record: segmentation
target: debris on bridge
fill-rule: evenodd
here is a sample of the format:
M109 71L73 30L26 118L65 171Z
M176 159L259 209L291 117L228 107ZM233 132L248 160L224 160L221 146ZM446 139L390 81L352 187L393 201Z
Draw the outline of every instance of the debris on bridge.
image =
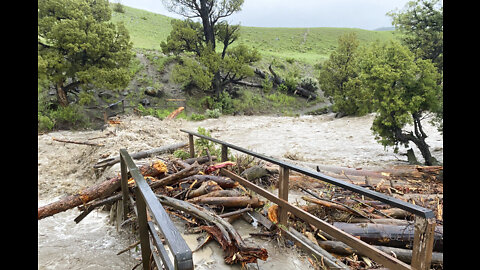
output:
M278 225L278 206L251 192L234 180L219 174L220 168L225 168L245 176L250 182L273 189L278 185L278 171L273 165L266 162L254 161L246 165L240 156L234 161L216 162L216 156L206 156L182 160L171 155L165 155L139 167L140 172L171 216L176 216L186 222L189 231L205 231L209 236L194 250L199 250L207 241L216 240L224 251L226 264L242 264L255 263L257 259L268 260L268 251L263 248L248 246L230 223L240 218L249 222L255 222L262 225L262 233L252 233L250 236L282 239L288 243L295 243L283 238L282 233ZM390 254L394 254L399 260L409 263L412 257L413 229L413 217L408 212L362 196L310 177L290 172L289 190L297 190L300 195L296 203L304 210L332 224L336 227ZM367 171L360 168L346 168L328 171L323 168L323 173L433 210L437 222L431 266L435 269L443 269L443 166L405 166L381 171ZM38 220L72 208L77 207L83 212L74 220L78 223L93 210L101 206L114 204L122 198L119 175L50 204L38 208ZM380 266L362 254L361 250L354 250L313 226L290 214L287 221L289 226L322 248L335 255L342 263L353 269L374 269ZM315 269L324 269L325 265L322 260L309 260ZM132 177L128 182L130 190L134 188L135 182ZM128 214L131 220L135 216L133 212ZM127 220L117 226L126 225Z

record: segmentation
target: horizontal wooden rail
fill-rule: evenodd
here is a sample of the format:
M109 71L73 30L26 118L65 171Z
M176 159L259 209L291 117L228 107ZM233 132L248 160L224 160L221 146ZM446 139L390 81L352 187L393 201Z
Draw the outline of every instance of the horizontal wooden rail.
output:
M159 251L164 266L168 269L193 269L193 265L192 252L183 238L160 203L128 153L125 149L120 149L122 181L122 191L124 204L128 200L127 183L127 168L135 182L135 194L138 220L139 224L142 258L144 269L150 269L149 261L151 252L150 248L149 231L152 232L154 243ZM153 235L153 232L156 232L153 227L147 220L147 208L151 216L158 226L160 231L165 239L174 259L173 268L169 258L166 255L162 244L157 235Z

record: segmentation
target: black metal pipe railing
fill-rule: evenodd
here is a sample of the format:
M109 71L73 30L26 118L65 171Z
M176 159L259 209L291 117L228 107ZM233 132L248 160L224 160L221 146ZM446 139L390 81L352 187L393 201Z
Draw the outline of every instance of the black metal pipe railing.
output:
M284 161L263 155L235 145L213 138L194 132L180 129L180 131L202 138L203 138L222 145L223 147L227 147L261 159L283 167L329 183L346 189L371 198L376 199L392 206L397 207L416 215L426 218L434 218L435 216L433 211L429 209L403 201L399 199L365 188L359 186L345 181L334 178L313 170L301 167L297 165Z

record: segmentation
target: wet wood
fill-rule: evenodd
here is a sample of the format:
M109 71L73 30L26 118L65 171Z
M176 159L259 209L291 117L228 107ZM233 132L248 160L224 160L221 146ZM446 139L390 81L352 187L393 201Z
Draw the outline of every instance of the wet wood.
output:
M348 255L355 254L353 253L366 256L360 251L354 249L341 242L337 241L319 241L318 245L327 251L333 253L340 255ZM400 260L409 264L411 263L412 259L412 250L407 249L388 247L375 245L373 246L379 249L388 254L395 254L395 257ZM432 264L443 264L443 253L437 252L432 252Z
M89 202L98 198L107 197L120 188L120 177L116 177L102 182L100 184L92 186L81 191L73 195L68 196L61 199L57 201L44 206L38 208L38 220L48 217L67 210L75 207Z
M213 197L237 197L242 196L242 194L239 190L235 189L227 189L225 190L218 190L207 193L198 197L198 198Z
M357 237L366 242L373 245L378 245L402 248L412 248L414 245L414 226L410 225L405 226L380 224L366 223L352 223L334 222L333 226L340 229L345 232ZM433 251L443 252L443 226L438 226L434 233L433 242Z
M222 190L222 188L214 181L209 180L202 183L197 189L193 190L192 190L186 194L186 197L190 199L193 198L206 194L211 192L216 191Z
M187 143L183 142L181 143L177 143L172 145L155 148L147 150L134 153L130 155L133 159L140 159L148 157L154 155L172 152L180 148L184 147L189 144ZM96 168L100 168L110 166L120 162L120 156L117 156L113 158L108 158L100 161L96 163L93 167Z
M184 107L179 107L167 116L166 119L173 119L184 110Z
M178 200L164 195L157 194L156 196L162 204L167 205L171 207L188 213L196 217L207 221L216 226L202 226L203 229L213 236L213 237L222 247L226 254L225 259L225 263L230 264L240 263L243 265L247 263L256 263L258 259L265 260L268 258L268 254L267 250L263 248L251 247L247 246L239 234L230 223L217 215L200 207L185 201Z
M193 187L197 187L200 186L202 182L207 181L214 181L221 187L225 189L228 188L232 188L238 185L239 184L235 181L227 177L210 175L191 175L193 176L185 177L184 180L188 181L192 181L197 180L197 184Z
M55 141L67 143L83 145L94 146L103 146L105 145L101 144L86 142L76 141L68 140L53 138L51 138Z
M169 175L165 177L160 180L153 183L149 186L153 189L161 187L166 186L172 185L185 178L196 174L200 171L201 168L198 163L194 163L194 164L176 173Z
M247 196L241 196L239 197L199 197L187 200L190 202L196 204L201 204L216 205L226 207L245 207L249 206L255 208L262 207L264 204L264 202L255 197L251 198Z
M210 156L204 156L196 158L189 158L184 160L185 163L192 165L195 161L199 163L199 164L203 164L210 161L210 157L212 161L218 160L217 159L217 157L213 155L209 157Z
M328 252L294 229L290 227L287 231L282 229L282 234L284 234L291 239L303 249L312 254L319 260L322 260L325 265L330 269L342 269L346 270L350 269L350 268L332 255Z

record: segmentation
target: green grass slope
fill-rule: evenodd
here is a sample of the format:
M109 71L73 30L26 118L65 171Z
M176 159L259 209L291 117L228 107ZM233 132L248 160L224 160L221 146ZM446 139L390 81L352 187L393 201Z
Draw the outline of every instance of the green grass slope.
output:
M360 42L372 42L376 40L384 41L394 38L394 31L374 31L352 28L332 28L328 27L310 28L275 28L253 27L241 27L239 40L235 44L243 44L254 47L261 53L264 58L270 59L279 58L284 60L288 59L292 59L312 65L326 60L331 52L336 49L338 38L342 35L348 32L356 32ZM173 18L147 11L125 6L125 13L112 12L112 22L123 21L130 34L134 47L148 49L160 50L160 43L166 39L172 29L170 23Z

